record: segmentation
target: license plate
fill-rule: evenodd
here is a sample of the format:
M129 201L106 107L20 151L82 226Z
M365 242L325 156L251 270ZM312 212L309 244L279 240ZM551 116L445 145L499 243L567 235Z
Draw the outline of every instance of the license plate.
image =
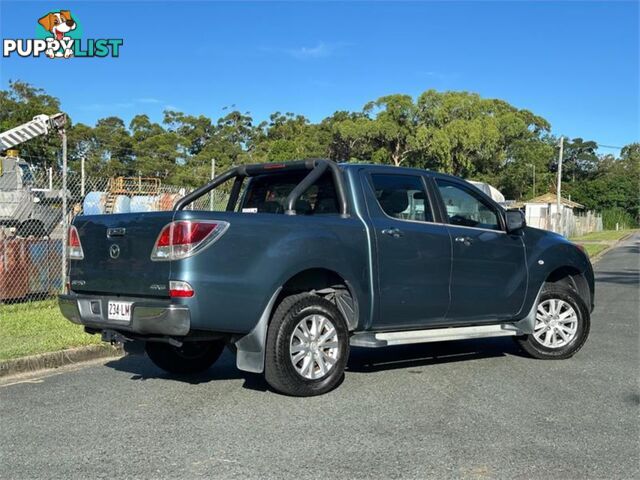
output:
M110 320L125 321L129 322L131 319L132 302L110 301L108 303L108 319Z

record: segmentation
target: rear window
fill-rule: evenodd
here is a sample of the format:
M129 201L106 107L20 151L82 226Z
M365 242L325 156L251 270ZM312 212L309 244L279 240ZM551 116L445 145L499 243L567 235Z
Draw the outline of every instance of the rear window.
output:
M422 179L417 176L398 174L372 174L371 176L376 198L381 209L389 216L397 219L427 222L433 222L433 218Z
M309 172L302 171L298 172L263 175L251 178L244 195L244 199L241 206L240 211L248 213L284 213L286 206L286 199L291 192ZM338 204L333 179L330 172L327 172L317 180L306 192L302 194L296 203L295 210L298 215L327 214L339 214Z

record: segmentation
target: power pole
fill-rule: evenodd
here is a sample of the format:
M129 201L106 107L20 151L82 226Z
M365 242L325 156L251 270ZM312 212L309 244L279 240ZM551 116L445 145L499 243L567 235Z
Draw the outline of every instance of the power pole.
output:
M534 199L536 195L536 167L534 163L533 166L533 195Z
M557 209L556 216L557 220L556 225L556 232L560 234L561 226L561 216L562 218L561 209L561 191L562 173L563 151L563 143L564 139L561 135L560 139L560 143L557 173L557 189L556 193L557 197Z
M532 195L535 199L536 193L536 168L535 164L527 164L527 166L531 166L532 167L533 177L533 195Z

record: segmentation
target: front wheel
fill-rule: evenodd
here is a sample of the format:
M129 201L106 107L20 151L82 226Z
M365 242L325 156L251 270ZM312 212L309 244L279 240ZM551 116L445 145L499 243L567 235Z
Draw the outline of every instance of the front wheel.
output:
M304 293L285 298L277 308L268 329L265 360L265 377L270 386L280 393L295 396L311 396L325 393L336 387L343 377L349 353L348 329L345 320L334 304L316 294Z
M222 353L225 345L223 341L189 341L183 343L182 347L176 347L167 343L159 342L147 342L145 348L147 354L154 364L160 368L170 373L179 374L187 374L198 373L206 370L215 363Z
M521 347L534 358L543 359L566 359L574 355L584 344L588 336L590 328L590 317L588 309L578 293L568 286L546 285L543 289L537 308L533 334L515 338Z

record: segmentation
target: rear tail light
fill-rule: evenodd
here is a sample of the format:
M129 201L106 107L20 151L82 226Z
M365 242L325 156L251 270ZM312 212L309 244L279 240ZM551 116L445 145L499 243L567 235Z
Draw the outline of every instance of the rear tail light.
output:
M156 241L151 254L151 260L156 261L178 260L189 257L194 255L213 243L225 233L229 226L229 222L219 221L175 221L166 225L161 232Z
M84 257L83 251L78 232L76 226L70 226L68 232L68 243L67 248L68 258L71 260L82 260Z
M170 281L169 292L171 298L186 298L193 297L195 293L193 289L189 283L182 281Z

